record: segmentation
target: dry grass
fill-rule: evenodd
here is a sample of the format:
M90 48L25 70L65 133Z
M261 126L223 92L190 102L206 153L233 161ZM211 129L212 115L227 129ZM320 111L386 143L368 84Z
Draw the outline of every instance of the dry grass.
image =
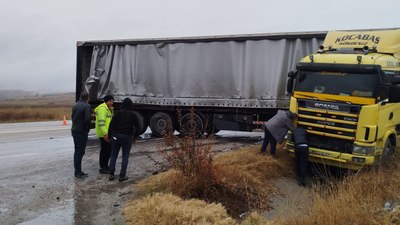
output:
M219 207L225 210L231 218L223 216L230 225L233 217L238 225L243 215L252 212L240 223L244 225L276 224L281 225L308 225L353 224L357 225L400 224L400 158L388 168L371 168L343 176L328 176L316 180L311 188L305 189L308 200L297 202L296 208L290 205L281 205L286 214L269 222L262 216L269 207L270 199L280 194L273 182L279 178L293 175L293 159L289 157L286 151L278 151L278 160L258 154L259 146L255 146L225 153L214 156L212 149L212 144L199 144L199 140L189 137L177 139L173 136L165 138L166 148L163 154L172 169L140 182L134 187L138 198L145 197L140 200L129 203L129 207L137 211L125 211L127 221L132 222L134 218L142 216L140 224L209 224L210 214L204 212L205 218L201 219L194 213L199 211L197 204L190 204L193 198L202 200L202 208L220 203ZM398 205L398 211L383 211L383 204L388 201ZM184 209L174 209L182 205ZM189 217L196 219L187 222ZM218 210L217 217L221 215ZM162 195L156 193L167 193ZM180 218L178 222L175 218Z
M273 221L269 221L265 218L259 214L255 212L252 212L245 218L246 219L239 224L244 225L271 225L275 223Z
M186 201L172 194L154 194L154 195L146 197L138 201L130 202L124 210L125 219L127 224L144 225L192 225L231 225L236 224L235 220L229 217L224 207L220 204L209 204L203 201L194 199Z
M33 97L28 97L12 99L0 99L0 123L17 122L25 122L43 121L62 120L65 115L67 119L70 119L72 107L74 103L74 93L66 93L64 94L58 94L48 95Z
M335 178L324 180L320 183L314 183L312 187L307 189L312 199L298 206L302 208L303 214L287 211L287 215L298 215L295 217L283 216L272 221L268 221L262 215L262 210L267 209L268 199L280 193L272 183L274 179L285 176L291 176L292 164L285 152L280 151L278 160L257 155L259 145L249 148L245 148L232 152L221 154L213 158L213 163L216 173L216 178L222 186L233 193L241 193L248 201L244 201L235 195L231 196L223 195L219 202L226 208L230 216L237 219L237 224L248 225L275 224L281 225L298 224L305 225L346 224L364 225L387 224L391 225L400 224L400 209L387 211L383 209L384 202L390 202L400 206L400 159L388 168L376 168L366 169L339 179ZM174 169L157 175L138 183L135 188L141 196L151 193L168 192L180 196L186 192L186 185L191 182L180 172ZM240 224L236 209L247 210L258 209L259 213L254 212L249 214ZM237 208L231 206L230 204L245 206ZM253 201L258 204L252 205L245 205ZM168 224L182 224L172 222ZM186 205L189 211L191 206ZM232 196L231 200L225 199ZM193 207L192 210L198 211Z
M321 184L317 184L309 191L312 191L312 203L309 207L309 214L293 219L288 219L277 224L293 224L310 225L321 224L367 225L390 224L400 224L400 210L396 212L383 211L383 204L388 201L394 203L400 204L400 161L398 161L388 168L376 168L363 171L347 177L340 181Z
M281 177L290 176L292 169L291 160L285 152L281 152L279 156L279 160L263 156L259 154L259 146L254 146L250 148L245 148L232 152L222 154L215 158L214 168L216 172L218 180L226 190L228 190L238 197L234 198L228 195L223 198L218 199L228 210L232 216L237 217L238 213L247 212L253 210L265 210L269 208L269 200L274 196L281 193L276 189L273 180Z
M292 161L284 151L279 153L279 160L264 156L258 154L259 149L258 145L250 148L245 148L235 151L221 154L216 157L207 156L206 158L204 154L197 154L202 160L197 160L209 166L202 166L198 167L199 163L180 168L179 166L142 181L135 185L135 190L138 196L146 196L146 195L159 192L164 193L172 193L185 199L196 198L202 199L208 202L219 202L224 206L232 217L237 218L240 214L253 210L266 210L269 206L269 199L279 193L272 181L277 178L286 176L290 176L292 169ZM182 165L187 164L190 162L183 163L185 157L176 149L169 152L169 157L176 156L181 159L177 165ZM202 149L209 153L209 145L195 147L200 151ZM200 182L199 179L208 176ZM193 168L202 168L197 170ZM185 141L186 144L191 142ZM187 169L192 166L192 169Z
M62 120L65 115L70 120L71 108L73 107L59 107L57 106L53 107L49 106L43 107L36 107L33 106L29 107L12 107L8 108L0 107L0 123L17 122L22 122L45 121Z

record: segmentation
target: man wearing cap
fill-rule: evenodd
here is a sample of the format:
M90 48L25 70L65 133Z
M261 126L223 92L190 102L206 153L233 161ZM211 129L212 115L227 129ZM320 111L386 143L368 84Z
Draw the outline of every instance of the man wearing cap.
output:
M100 167L99 172L103 174L109 174L109 165L108 165L111 153L111 144L108 135L108 131L109 125L113 115L113 103L114 99L112 95L107 95L103 98L104 102L94 109L96 116L96 121L95 125L96 129L96 134L99 138L101 143L101 147L99 157L99 161Z

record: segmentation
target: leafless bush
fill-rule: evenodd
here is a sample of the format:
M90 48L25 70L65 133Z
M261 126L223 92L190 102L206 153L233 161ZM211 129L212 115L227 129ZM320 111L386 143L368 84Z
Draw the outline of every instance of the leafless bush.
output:
M289 163L283 163L279 162L275 159L264 157L257 154L258 149L246 149L225 154L215 158L215 154L213 151L213 145L215 137L211 135L206 137L203 136L199 138L198 131L192 127L187 135L176 137L172 132L168 133L164 136L164 146L161 152L165 160L173 170L160 174L158 178L151 178L145 182L140 182L137 186L138 192L151 190L165 192L170 192L179 196L185 199L196 198L204 200L207 202L218 202L223 204L231 216L236 217L243 213L254 209L263 210L269 208L268 199L274 195L278 194L278 192L271 182L269 183L265 180L290 174L292 165ZM160 176L168 179L161 181ZM282 161L286 158L282 152ZM194 113L193 109L190 113Z
M203 199L206 198L213 189L219 186L213 167L213 161L214 153L212 152L213 144L213 135L206 138L201 138L197 139L198 135L194 123L191 123L190 132L187 134L178 138L174 134L173 132L168 132L164 137L165 146L162 154L171 167L180 172L182 175L188 182L185 188L187 192L183 197L195 197ZM194 114L193 110L189 113ZM180 114L179 110L177 114Z

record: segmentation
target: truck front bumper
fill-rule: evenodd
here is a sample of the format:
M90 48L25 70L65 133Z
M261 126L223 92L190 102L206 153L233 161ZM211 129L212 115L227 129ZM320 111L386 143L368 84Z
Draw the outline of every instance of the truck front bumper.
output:
M317 163L324 164L332 166L354 170L358 170L362 168L362 167L374 165L376 160L374 156L366 156L356 155L325 150L309 147L309 161ZM287 142L287 149L290 154L294 155L294 146L292 142Z

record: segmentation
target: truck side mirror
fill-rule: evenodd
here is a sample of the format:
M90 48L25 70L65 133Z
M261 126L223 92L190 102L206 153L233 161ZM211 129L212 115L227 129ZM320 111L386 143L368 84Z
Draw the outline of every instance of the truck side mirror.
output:
M395 85L391 85L389 89L389 95L388 102L391 103L396 103L400 102L400 86Z
M288 73L288 77L291 78L295 78L297 75L297 70L296 72L292 71L289 71Z
M297 73L298 72L290 71L288 74L289 80L288 78L287 85L287 92L292 95L293 93L294 80L295 80Z

